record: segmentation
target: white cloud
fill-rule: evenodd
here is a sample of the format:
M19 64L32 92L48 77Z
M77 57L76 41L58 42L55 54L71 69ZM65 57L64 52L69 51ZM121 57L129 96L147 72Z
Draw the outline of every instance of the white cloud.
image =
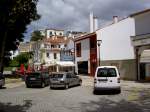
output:
M150 4L149 0L39 0L39 2L37 6L38 10L38 12L41 16L41 19L35 22L34 22L30 25L29 26L28 33L32 32L34 30L38 29L51 28L55 28L67 30L87 31L89 31L89 15L90 11L93 11L95 16L99 17L100 24L98 25L102 25L104 21L107 22L111 20L114 15L121 17L123 17L127 16L132 13L143 10L147 8L150 8Z

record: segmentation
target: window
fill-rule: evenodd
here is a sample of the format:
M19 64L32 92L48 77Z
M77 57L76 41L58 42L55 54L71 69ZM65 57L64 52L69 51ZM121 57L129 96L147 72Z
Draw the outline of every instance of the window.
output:
M116 77L117 75L116 70L113 68L99 68L97 73L97 77Z
M54 53L54 59L57 59L57 53Z
M49 53L46 53L46 56L49 58L50 57Z
M67 47L67 44L64 44L64 47Z
M54 45L51 45L51 48L54 48Z
M51 78L63 78L63 74L52 74Z
M52 32L50 32L49 35L52 36Z
M77 57L81 57L81 43L77 43L79 44L76 44L76 49Z

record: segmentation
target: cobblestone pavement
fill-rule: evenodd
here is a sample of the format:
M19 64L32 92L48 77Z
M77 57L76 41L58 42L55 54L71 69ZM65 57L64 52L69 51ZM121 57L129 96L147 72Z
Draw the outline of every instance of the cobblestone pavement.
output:
M121 94L117 94L112 91L107 92L103 91L102 91L97 95L93 95L93 89L92 84L93 78L83 77L83 85L81 86L74 87L67 89L69 90L58 89L52 90L48 88L50 87L42 88L26 88L25 85L20 85L19 87L9 88L0 89L0 112L150 112L150 83L138 83L130 81L122 81L122 90Z

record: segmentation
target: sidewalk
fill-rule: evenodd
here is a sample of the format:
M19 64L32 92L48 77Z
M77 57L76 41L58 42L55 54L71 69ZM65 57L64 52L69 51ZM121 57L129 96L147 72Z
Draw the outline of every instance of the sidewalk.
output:
M142 83L142 82L133 81L121 80L121 85L125 87L130 87L143 88L150 88L150 82L146 82ZM80 76L82 80L82 85L87 86L93 86L94 82L94 77L86 76L84 76L80 75Z
M94 82L94 77L86 76L79 75L81 76L78 77L81 77L82 81L82 85L87 86L93 86Z
M125 87L129 87L142 88L150 88L150 82L141 82L133 81L121 80L121 85L123 85Z
M4 87L9 88L20 87L18 86L24 85L24 81L23 81L20 79L6 79L5 82L5 86Z
M17 82L15 83L11 83L5 84L5 87L8 88L13 88L18 87L24 85L24 82Z

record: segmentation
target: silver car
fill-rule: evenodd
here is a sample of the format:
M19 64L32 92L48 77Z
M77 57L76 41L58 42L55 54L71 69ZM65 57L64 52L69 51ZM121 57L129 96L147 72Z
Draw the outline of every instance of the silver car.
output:
M62 87L66 89L67 89L72 86L79 85L83 84L82 83L81 77L80 79L79 76L76 75L72 73L66 72L61 72L59 73L52 73L50 76L50 88L55 88Z
M0 88L2 88L5 84L5 78L3 74L1 72L0 75Z

